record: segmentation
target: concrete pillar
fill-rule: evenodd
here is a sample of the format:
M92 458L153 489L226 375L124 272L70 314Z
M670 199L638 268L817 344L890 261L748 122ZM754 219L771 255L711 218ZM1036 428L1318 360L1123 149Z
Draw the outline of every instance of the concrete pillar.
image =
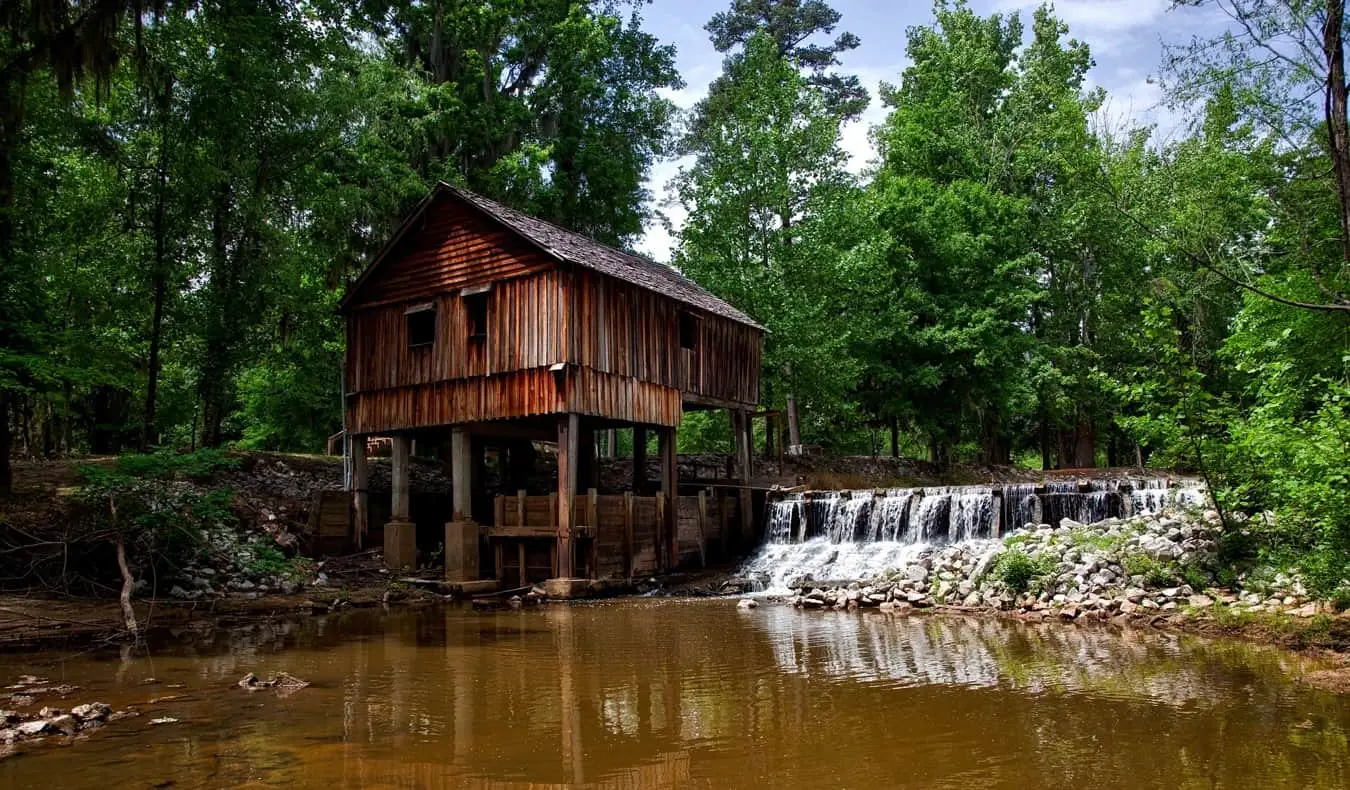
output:
M471 449L471 438L464 429L456 428L451 431L451 479L453 520L472 520L472 499L473 463Z
M391 519L385 526L384 541L384 559L386 566L392 569L416 568L416 527L410 520L410 439L405 436L394 436L392 442L391 486L392 490Z
M445 524L445 577L447 581L473 581L479 579L480 567L480 538L478 525L470 520L455 520Z
M572 528L575 523L574 501L576 488L580 433L579 416L574 413L559 418L557 447L558 473L557 505L558 509L558 578L573 578L573 540Z

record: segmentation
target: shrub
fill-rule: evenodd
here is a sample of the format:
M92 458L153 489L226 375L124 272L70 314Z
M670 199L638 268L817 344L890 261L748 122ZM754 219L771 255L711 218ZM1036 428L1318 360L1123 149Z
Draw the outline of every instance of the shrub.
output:
M1012 549L999 556L992 571L994 577L1001 582L1010 591L1017 594L1025 593L1031 589L1034 582L1051 572L1053 559L1045 556L1034 558L1019 549Z
M1151 557L1141 554L1133 554L1125 557L1122 562L1122 567L1129 576L1143 576L1145 585L1155 587L1165 587L1175 581L1176 577L1172 569L1163 563Z

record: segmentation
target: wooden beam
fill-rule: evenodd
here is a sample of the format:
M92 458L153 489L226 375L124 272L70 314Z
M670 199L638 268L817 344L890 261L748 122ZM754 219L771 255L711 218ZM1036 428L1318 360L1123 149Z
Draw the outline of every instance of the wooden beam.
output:
M673 569L678 563L678 537L677 533L678 515L678 472L676 458L677 430L672 427L659 429L658 435L661 470L660 479L660 489L664 497L666 505L663 522L663 531L666 542L667 569Z
M634 575L633 505L633 492L625 492L624 511L624 535L623 539L626 576L631 580Z
M753 472L753 422L744 410L739 420L742 432L737 447L742 487L739 492L739 503L741 511L741 532L744 546L749 547L753 542L756 529L753 507L752 491L748 488Z
M367 439L363 436L349 436L347 438L352 465L351 489L352 497L352 543L357 550L361 550L368 531L369 508L368 493Z
M572 529L575 523L575 503L580 433L579 416L573 413L560 417L558 424L558 440L557 444L558 468L557 512L558 516L558 578L573 578L573 540Z
M588 508L587 517L588 525L592 530L593 537L590 541L589 562L589 578L598 579L599 551L599 539L600 527L598 517L598 490L591 487L588 492Z

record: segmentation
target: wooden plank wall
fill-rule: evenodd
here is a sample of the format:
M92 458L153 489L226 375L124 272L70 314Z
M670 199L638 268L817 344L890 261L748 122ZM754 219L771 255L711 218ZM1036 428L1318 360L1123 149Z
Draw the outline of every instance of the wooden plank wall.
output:
M354 308L421 300L475 283L492 281L552 268L552 261L535 247L475 209L456 200L441 198L428 205L419 227L412 228L357 291L352 301Z
M758 400L761 331L691 308L665 296L579 266L562 265L458 200L440 199L427 206L421 227L413 228L361 286L348 308L346 368L349 430L359 434L570 412L646 425L678 426L688 394L751 407ZM409 348L406 308L425 303L435 305L435 343ZM487 284L487 337L472 338L462 288ZM680 350L680 316L687 310L699 317L696 350ZM570 363L562 383L548 369L559 362Z
M496 282L488 292L488 330L486 339L469 339L469 321L460 292L446 293L422 300L436 306L436 339L432 346L408 348L406 303L355 311L348 320L348 392L352 393L469 378L547 367L565 359L562 273L547 271L529 276Z
M568 381L568 410L581 414L648 425L678 426L682 419L682 392L677 389L582 367L570 371Z
M364 434L424 426L441 425L557 413L566 408L554 375L544 368L491 377L440 382L434 384L363 392L350 395L348 401L348 427L354 434Z
M643 288L579 267L573 274L568 296L576 321L572 333L575 352L568 360L597 371L628 377L705 396L753 406L758 400L762 332L737 322L684 305ZM687 310L698 316L699 335L694 352L679 349L680 313Z

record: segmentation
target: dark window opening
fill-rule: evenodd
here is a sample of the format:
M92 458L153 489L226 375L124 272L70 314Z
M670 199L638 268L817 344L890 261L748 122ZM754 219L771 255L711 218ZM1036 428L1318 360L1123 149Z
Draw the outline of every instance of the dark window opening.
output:
M488 300L489 292L466 294L463 299L468 322L468 338L479 341L487 339L488 329Z
M434 344L436 329L436 312L433 306L427 305L408 310L405 315L408 343L408 348L428 347Z
M689 312L681 312L679 320L679 340L681 349L693 350L697 348L701 318Z

